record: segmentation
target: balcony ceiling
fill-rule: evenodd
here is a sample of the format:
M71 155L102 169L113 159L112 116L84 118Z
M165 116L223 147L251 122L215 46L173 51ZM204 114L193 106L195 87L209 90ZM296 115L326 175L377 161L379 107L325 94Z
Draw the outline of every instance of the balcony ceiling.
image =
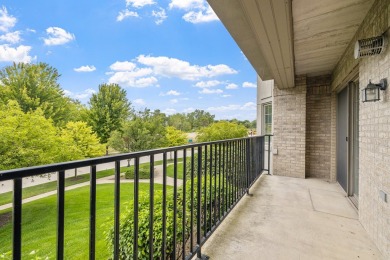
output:
M310 76L330 74L333 70L362 21L373 3L374 0L248 0L208 0L209 3L259 75L263 80L274 79L279 88L285 88L294 87L294 75L305 75Z

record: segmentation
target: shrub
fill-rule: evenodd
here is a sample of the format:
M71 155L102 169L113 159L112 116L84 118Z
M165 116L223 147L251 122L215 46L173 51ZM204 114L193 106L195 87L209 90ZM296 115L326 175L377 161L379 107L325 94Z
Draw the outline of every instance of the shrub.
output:
M166 259L180 259L185 252L182 251L183 239L183 231L184 233L184 242L187 248L192 247L189 243L191 232L196 238L197 192L197 178L193 178L193 185L194 186L193 193L194 199L193 203L194 225L190 227L191 207L191 181L187 181L186 187L186 201L184 204L183 195L183 190L184 186L178 188L176 201L177 205L176 225L176 245L173 245L174 231L174 198L172 189L167 190L166 205ZM210 231L212 226L218 221L213 218L215 212L217 217L219 215L218 208L226 209L228 205L224 197L232 195L232 188L228 186L227 182L221 178L221 184L225 189L221 191L221 197L218 197L219 181L219 175L213 176L209 176L207 186L209 186L209 178L211 177L212 187L207 189L206 196L206 204L207 214L206 223L204 223L205 218L204 197L202 197L202 204L201 219L202 233ZM140 194L139 199L138 226L139 224L138 251L138 259L148 259L149 255L149 218L150 214L149 201L149 194L145 192ZM134 228L134 206L132 202L126 209L121 216L120 234L120 259L133 259ZM163 240L162 233L163 195L161 191L156 191L154 198L154 214L153 237L154 259L162 259L162 247ZM112 250L113 244L114 230L110 229L106 238ZM185 215L185 226L183 230L183 204L186 208ZM171 255L175 246L176 248L176 256ZM202 185L202 191L203 193L204 182L203 178ZM218 191L214 194L214 187Z
M139 169L139 178L142 179L149 179L150 177L150 171L149 166L141 166ZM130 169L125 172L125 178L128 179L134 179L134 167L131 167Z

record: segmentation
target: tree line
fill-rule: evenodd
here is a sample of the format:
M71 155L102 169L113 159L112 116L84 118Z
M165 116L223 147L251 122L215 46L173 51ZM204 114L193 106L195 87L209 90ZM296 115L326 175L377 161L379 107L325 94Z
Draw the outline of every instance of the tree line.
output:
M255 122L234 120L228 121L216 121L215 116L203 110L198 110L188 113L178 113L168 116L159 110L144 109L143 111L135 111L127 97L126 90L115 84L100 84L97 92L92 95L87 105L83 105L80 101L67 97L58 82L60 75L56 69L45 63L29 64L15 63L0 70L0 170L31 166L101 156L108 153L110 148L120 152L129 152L185 144L189 141L185 132L198 131L198 141L207 141L245 136L248 128L255 128Z

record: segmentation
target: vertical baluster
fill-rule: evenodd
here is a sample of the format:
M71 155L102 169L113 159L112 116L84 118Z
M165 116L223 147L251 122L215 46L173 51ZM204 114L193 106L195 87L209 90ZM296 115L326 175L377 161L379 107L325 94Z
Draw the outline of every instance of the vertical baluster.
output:
M269 136L268 139L268 164L267 168L268 172L268 175L270 175L270 167L271 169L270 160L270 148L271 140L271 136Z
M206 205L211 205L207 203L208 196L207 198L207 179L208 177L212 178L211 177L207 175L207 145L205 145L204 154L204 159L205 157L204 164L204 174L203 172L204 178L204 203L205 207L204 218L204 236L206 237L208 230L208 223L207 216L210 216L210 214L207 214L207 210L211 207Z
M230 141L229 144L228 158L229 166L229 173L228 171L229 177L229 182L228 180L229 186L229 196L228 209L229 211L233 200L233 163L234 165L232 153L233 145L233 141Z
M120 259L119 239L120 235L120 161L115 161L115 179L114 200L114 259Z
M95 258L95 251L96 231L96 165L92 165L90 168L90 220L89 247L90 245L89 252L89 258L90 260L94 260Z
M225 184L227 184L226 169L227 171L226 153L227 152L226 147L227 143L225 142L224 142L222 147L223 149L223 162L222 177L223 181L222 185L223 197L223 210L222 214L225 215L227 206L227 199L228 191L227 193L228 186Z
M198 146L198 160L197 179L198 177L197 184L197 199L196 197L197 203L197 252L197 258L200 259L202 258L201 252L201 248L200 246L202 241L201 240L201 205L202 177L202 146Z
M13 180L13 238L12 236L13 242L13 259L21 260L21 235L22 213L22 178L18 178Z
M61 259L60 260L64 258L64 221L65 199L65 171L60 171L58 172L57 183L57 259Z
M217 148L217 144L215 144L214 147L215 152L214 161L214 188L213 199L214 209L213 222L213 226L215 225L217 221L216 218L217 207L218 203L217 198L217 180L218 158L219 157L217 152L218 152Z
M213 146L211 143L210 148L210 166L209 175L209 190L208 188L209 194L209 204L208 202L209 208L209 215L208 213L209 221L209 227L208 231L210 231L212 227L212 209L213 205L212 200L213 186L212 188L213 166L214 166L213 161Z
M194 217L194 166L195 168L194 160L195 156L194 155L194 147L191 147L191 199L190 206L191 210L190 223L190 250L191 254L193 252L194 240L193 235Z
M166 258L166 209L167 205L166 201L167 191L167 155L165 151L163 154L163 197L162 216L162 259L165 260Z
M177 235L177 196L178 198L177 189L177 152L175 149L174 154L174 185L173 208L173 249L172 258L175 259L176 259L176 255Z
M154 252L153 251L153 245L154 241L153 236L154 214L154 156L152 153L150 156L150 179L149 204L149 253L149 259L153 259Z
M218 146L219 152L218 150L219 156L218 161L219 159L218 166L218 221L222 220L221 219L221 187L222 189L221 185L222 165L222 147L221 149L222 143L219 143Z
M239 140L237 141L238 149L238 181L238 196L237 200L241 197L242 189L242 159L241 161L242 153L241 140Z
M135 160L134 171L134 217L133 215L134 221L134 230L133 255L133 259L138 259L138 243L139 229L138 231L139 221L138 217L139 209L139 162L140 158L136 156Z
M184 260L186 255L186 249L185 251L186 245L185 241L186 235L186 204L187 206L186 199L186 162L187 152L185 148L183 151L183 169L182 167L183 175L183 194L182 213L183 214L182 221L182 231L183 229L182 236L182 241L183 239L182 248L182 259Z
M245 155L246 161L246 170L247 180L246 182L247 194L249 194L249 188L251 184L252 179L250 175L251 174L250 169L250 143L251 139L247 138L249 139L246 139L246 148L245 146L246 152L246 157Z
M204 159L205 157L204 164L204 171L203 175L204 179L204 205L203 209L204 213L204 219L203 223L204 227L204 235L206 238L207 230L207 176L207 159L208 146L206 145L204 146L205 150L205 154Z

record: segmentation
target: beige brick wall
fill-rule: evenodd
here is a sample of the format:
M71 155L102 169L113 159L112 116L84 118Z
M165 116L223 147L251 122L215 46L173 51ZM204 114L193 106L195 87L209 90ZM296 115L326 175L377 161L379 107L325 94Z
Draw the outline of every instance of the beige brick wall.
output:
M385 259L390 259L390 201L386 203L380 199L379 192L381 190L386 191L390 199L390 88L380 94L384 94L379 102L367 103L360 103L359 110L359 195L359 219L366 230L381 251ZM374 2L373 7L368 13L333 74L334 79L332 85L333 89L339 89L343 83L355 66L359 66L359 85L360 89L365 88L370 78L373 82L378 82L382 78L387 78L390 82L390 48L382 55L365 58L357 60L353 59L353 46L357 39L361 39L379 35L387 31L388 37L390 38L389 30L390 24L390 0L378 0Z
M386 91L381 93L386 95L381 97L381 101L373 103L360 103L359 128L360 132L359 153L360 192L359 197L359 211L360 219L363 225L377 244L380 250L386 255L386 259L390 259L390 88ZM361 61L359 69L359 81L360 89L364 88L370 79L374 82L378 82L382 78L386 78L390 81L390 47L384 55L365 59ZM386 203L380 199L379 194L380 189L384 191L388 194L389 201Z
M273 146L274 152L276 148L278 153L273 155L273 174L278 175L294 177L305 178L305 161L306 139L306 76L296 77L296 84L295 88L281 90L277 88L276 84L274 85L273 116L273 125L274 131Z
M331 164L331 126L332 128L331 119L331 100L332 96L330 91L331 79L330 75L329 75L307 78L306 114L306 177L312 177L330 180Z

